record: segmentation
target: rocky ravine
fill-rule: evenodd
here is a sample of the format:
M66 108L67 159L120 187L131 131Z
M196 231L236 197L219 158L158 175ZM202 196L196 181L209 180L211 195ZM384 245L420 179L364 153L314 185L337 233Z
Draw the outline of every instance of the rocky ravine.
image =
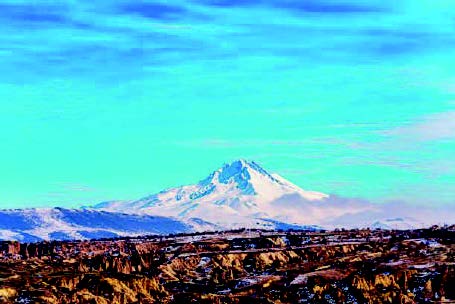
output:
M110 240L26 243L10 242L0 242L0 303L282 303L454 303L455 297L455 232L454 227L434 228L412 231L352 230L348 231L318 232L236 231L217 233L150 237Z

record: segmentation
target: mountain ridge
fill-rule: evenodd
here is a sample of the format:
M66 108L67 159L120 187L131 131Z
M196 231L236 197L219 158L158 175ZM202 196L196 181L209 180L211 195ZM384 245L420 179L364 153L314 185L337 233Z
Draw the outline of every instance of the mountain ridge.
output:
M241 159L223 165L196 184L170 188L137 200L122 200L106 201L76 209L51 208L6 209L0 211L0 240L14 239L30 241L48 239L94 238L149 234L164 234L184 232L226 230L242 228L277 229L357 228L362 227L400 229L420 228L424 225L440 223L445 219L451 220L451 214L455 214L455 210L415 208L411 205L392 203L383 205L373 204L365 200L346 198L314 191L304 190L280 176L268 172L255 162Z
M228 224L236 226L247 224L252 218L273 218L279 214L280 210L276 210L271 204L276 200L286 195L295 194L309 201L322 201L330 196L319 192L303 190L280 176L276 174L271 174L254 161L248 161L240 159L224 165L207 176L196 184L167 189L134 201L121 202L115 201L111 203L105 202L93 206L94 209L132 213L157 214L165 216L172 216L182 219L194 217L207 219L217 224L224 225ZM229 215L229 218L220 218L221 214ZM299 224L310 224L302 222L293 221Z

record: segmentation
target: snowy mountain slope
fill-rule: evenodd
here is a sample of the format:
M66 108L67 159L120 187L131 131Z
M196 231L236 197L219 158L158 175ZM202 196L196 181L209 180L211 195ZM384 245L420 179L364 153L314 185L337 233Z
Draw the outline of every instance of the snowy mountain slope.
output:
M329 195L318 192L304 190L300 188L278 175L269 173L256 163L243 160L237 160L218 169L197 184L169 189L153 195L134 201L124 201L104 202L93 207L96 209L128 213L147 214L176 217L184 221L191 218L200 218L225 228L252 227L265 227L271 223L265 219L291 224L306 225L316 224L328 217L338 217L348 212L362 212L374 208L368 204L337 200L335 205L333 199Z
M245 211L249 213L261 211L265 204L286 194L297 193L310 200L318 200L328 196L317 192L305 191L276 175L271 175L254 162L248 162L244 160L237 160L215 171L206 178L195 185L185 186L169 189L136 201L125 202L119 201L101 203L93 206L98 209L121 211L133 213L152 211L165 212L168 208L172 215L184 216L196 213L193 210L199 207L210 208L214 206L225 207L216 209L223 209L230 213L234 211ZM175 214L175 206L180 212Z
M284 225L296 225L300 227L305 227L314 225L330 229L338 227L353 228L382 226L396 229L415 228L442 222L443 217L450 222L450 218L455 218L455 211L420 208L402 203L378 204L373 204L365 200L339 197L318 192L304 190L278 175L269 173L256 163L244 160L237 160L223 166L195 185L184 186L170 189L133 201L122 201L104 202L93 207L96 209L126 213L158 215L177 218L184 222L194 219L210 222L219 229L227 229L244 227L249 228L264 228L271 229ZM398 217L402 220L391 222L390 220ZM197 227L198 231L206 227Z
M102 211L55 208L45 208L41 209L16 209L0 210L0 240L15 240L31 242L34 241L54 239L84 239L148 234L165 234L192 231L194 228L189 220L187 224L175 219L157 216L124 214L120 213L113 213Z
M345 198L302 189L276 174L270 174L256 163L243 160L237 160L215 171L197 184L173 188L134 201L109 201L78 209L69 209L57 208L0 210L0 239L15 239L25 241L37 241L43 239L82 239L147 234L165 234L181 232L235 229L239 228L294 229L302 228L311 229L318 227L327 229L364 227L394 229L418 228L435 224L453 223L455 216L455 208L419 208L405 203L373 204L365 200Z

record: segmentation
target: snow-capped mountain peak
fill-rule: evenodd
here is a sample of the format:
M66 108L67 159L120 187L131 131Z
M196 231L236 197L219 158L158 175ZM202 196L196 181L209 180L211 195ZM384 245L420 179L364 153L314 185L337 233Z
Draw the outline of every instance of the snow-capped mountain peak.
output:
M227 181L241 177L248 180L251 176L250 177L250 173L255 173L260 175L267 179L271 182L282 183L277 180L257 163L253 161L249 161L242 159L240 159L226 164L221 168L215 171L212 175L217 175L219 182L226 183Z
M211 174L199 183L200 186L213 188L218 186L222 188L226 185L234 186L239 191L241 195L264 196L270 200L281 196L286 193L295 192L310 200L316 200L328 197L328 195L316 192L302 190L302 189L276 174L272 174L268 172L255 162L239 159L225 165Z
M126 201L105 201L94 206L71 210L62 208L0 210L0 239L14 239L24 241L48 239L97 238L130 235L233 229L239 228L292 229L321 227L328 228L343 227L347 228L360 227L367 227L393 229L405 229L420 227L425 223L430 224L452 221L455 209L442 210L430 216L431 209L417 211L414 206L402 204L373 204L364 200L347 198L304 190L276 174L269 173L255 162L241 159L224 165L196 184L168 189L138 200Z
M136 201L105 203L94 207L111 211L120 211L130 213L139 213L156 214L166 216L172 216L180 218L203 218L219 223L221 214L229 215L229 220L238 222L251 221L251 217L273 217L281 211L271 203L287 195L296 195L307 201L317 201L325 199L328 195L318 192L306 191L277 175L268 172L255 162L240 159L224 165L196 184L169 189Z

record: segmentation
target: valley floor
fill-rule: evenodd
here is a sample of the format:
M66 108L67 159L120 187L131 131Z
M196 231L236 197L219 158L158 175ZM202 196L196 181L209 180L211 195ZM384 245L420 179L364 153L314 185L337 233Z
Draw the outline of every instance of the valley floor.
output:
M189 235L153 236L136 238L83 241L61 241L32 243L0 242L0 303L455 303L455 230L453 226L408 231L368 230L348 230L325 232L291 231L249 231L243 230Z

